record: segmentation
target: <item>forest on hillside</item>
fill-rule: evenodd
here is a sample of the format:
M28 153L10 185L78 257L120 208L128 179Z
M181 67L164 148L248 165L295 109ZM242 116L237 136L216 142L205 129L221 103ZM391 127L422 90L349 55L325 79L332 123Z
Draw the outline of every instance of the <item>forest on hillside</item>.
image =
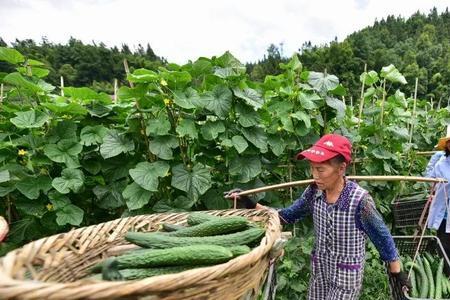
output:
M379 70L383 66L394 64L405 77L409 84L406 90L410 95L414 92L415 77L419 79L418 92L418 97L433 100L436 105L441 101L446 104L450 96L450 13L448 9L439 14L435 8L427 14L417 13L408 18L389 16L376 22L371 26L363 29L350 35L342 42L335 40L326 45L313 45L309 42L305 42L299 49L299 57L304 67L311 70L322 71L337 75L345 86L353 93L353 97L358 97L358 92L360 85L359 75L364 71L365 64L367 64L367 70ZM253 79L262 79L268 74L275 74L280 72L278 64L286 60L282 55L281 48L271 44L266 55L262 60L248 66L248 70Z

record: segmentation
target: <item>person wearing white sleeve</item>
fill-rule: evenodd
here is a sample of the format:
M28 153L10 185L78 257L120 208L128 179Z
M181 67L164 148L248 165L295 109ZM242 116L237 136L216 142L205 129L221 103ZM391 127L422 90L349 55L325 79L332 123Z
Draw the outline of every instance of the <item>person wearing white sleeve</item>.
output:
M442 150L443 154L441 158L438 160L430 174L430 177L447 179L449 183L438 183L435 195L430 207L429 214L428 228L435 229L437 230L437 235L442 244L447 255L450 257L450 224L447 220L450 213L450 157L450 124L447 129L447 136L439 139L437 149ZM450 270L446 269L446 273L450 275Z

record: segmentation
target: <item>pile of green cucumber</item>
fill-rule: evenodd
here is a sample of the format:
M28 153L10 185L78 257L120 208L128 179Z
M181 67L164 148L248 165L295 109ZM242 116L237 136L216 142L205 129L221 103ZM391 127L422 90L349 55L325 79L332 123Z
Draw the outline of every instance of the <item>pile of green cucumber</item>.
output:
M161 231L153 232L129 232L124 236L127 241L141 247L135 250L131 250L115 257L111 257L97 264L90 269L94 273L100 273L89 277L89 279L114 280L136 280L159 275L176 273L195 268L209 266L225 262L237 256L249 253L252 247L258 245L261 239L265 234L265 229L252 222L248 221L247 218L238 216L220 217L198 212L193 212L187 218L187 226L164 223L160 225Z
M444 259L426 252L423 254L418 256L414 263L411 258L407 256L402 258L402 267L404 271L409 273L411 269L410 281L412 287L409 292L409 296L413 298L428 299L448 299L450 296L450 281L443 271L444 269Z

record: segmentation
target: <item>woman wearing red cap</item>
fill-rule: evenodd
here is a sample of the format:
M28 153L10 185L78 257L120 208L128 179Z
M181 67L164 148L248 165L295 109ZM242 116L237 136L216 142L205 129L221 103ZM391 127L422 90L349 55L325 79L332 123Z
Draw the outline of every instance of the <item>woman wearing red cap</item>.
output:
M367 236L373 242L380 254L381 259L388 263L390 271L402 287L410 287L406 274L400 271L399 256L392 237L368 192L354 182L346 180L345 171L351 160L351 144L347 138L336 134L327 134L320 139L310 148L298 154L296 159L305 159L309 160L314 182L306 188L302 195L290 207L279 210L280 220L284 223L296 223L311 214L314 226L315 240L312 256L312 275L309 286L308 299L313 300L323 300L358 299L361 287L365 260L365 247ZM266 207L259 204L255 204L250 198L243 196L238 198L248 208L254 208L261 209ZM227 198L233 198L235 193L240 191L235 189L225 194Z

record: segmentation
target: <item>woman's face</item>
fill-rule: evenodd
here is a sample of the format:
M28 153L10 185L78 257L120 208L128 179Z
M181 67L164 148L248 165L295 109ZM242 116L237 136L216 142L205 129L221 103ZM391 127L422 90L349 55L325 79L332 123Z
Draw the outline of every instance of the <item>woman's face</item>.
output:
M339 179L343 177L345 173L346 163L333 163L329 161L320 163L310 162L310 166L313 177L314 180L320 190L329 190L334 188L336 184L340 183Z

